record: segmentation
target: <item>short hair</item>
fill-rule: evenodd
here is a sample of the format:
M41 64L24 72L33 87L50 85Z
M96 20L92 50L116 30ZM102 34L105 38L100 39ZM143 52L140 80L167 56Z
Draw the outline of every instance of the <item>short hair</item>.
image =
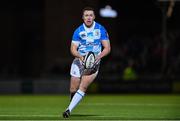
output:
M93 11L95 15L95 13L94 8L87 6L89 7L85 7L82 11L82 15L85 13L83 12L88 10L89 11Z

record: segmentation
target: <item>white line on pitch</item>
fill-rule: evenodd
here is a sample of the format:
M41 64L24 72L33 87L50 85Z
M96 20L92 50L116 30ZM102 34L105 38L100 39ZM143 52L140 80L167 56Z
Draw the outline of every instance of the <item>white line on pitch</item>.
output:
M58 115L24 115L26 114L19 115L13 114L15 115L11 114L10 115L6 114L0 114L0 117L58 117Z
M180 106L180 104L154 104L152 103L153 104L149 103L145 104L147 103L143 104L136 103L138 104L134 103L135 104L131 103L84 103L86 104L81 104L79 105L83 105L87 106L85 105L94 106L108 106L106 105L113 106Z

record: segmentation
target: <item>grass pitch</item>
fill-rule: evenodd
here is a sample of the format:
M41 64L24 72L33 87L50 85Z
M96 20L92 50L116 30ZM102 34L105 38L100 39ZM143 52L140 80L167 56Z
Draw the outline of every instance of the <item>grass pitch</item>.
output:
M18 120L34 121L41 120L53 121L58 120L56 121L65 120L89 120L93 121L100 120L180 120L180 95L86 95L84 99L81 102L73 111L70 118L66 119L62 118L62 113L66 108L69 103L69 95L0 95L0 120L9 120L13 121Z

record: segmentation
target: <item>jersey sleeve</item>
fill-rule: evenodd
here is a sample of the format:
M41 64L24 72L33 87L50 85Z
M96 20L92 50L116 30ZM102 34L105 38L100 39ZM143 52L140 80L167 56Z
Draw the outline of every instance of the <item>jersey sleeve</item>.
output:
M108 34L106 30L102 25L101 28L101 40L109 40L109 38Z
M79 45L80 41L80 39L78 29L76 29L73 34L72 40L72 44L73 43L77 45Z

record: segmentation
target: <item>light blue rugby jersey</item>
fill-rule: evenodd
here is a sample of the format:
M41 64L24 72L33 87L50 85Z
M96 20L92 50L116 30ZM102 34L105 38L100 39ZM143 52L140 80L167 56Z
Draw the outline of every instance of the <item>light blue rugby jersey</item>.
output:
M77 46L78 44L78 52L82 55L84 56L87 52L91 51L95 53L95 54L99 54L100 53L102 49L102 46L101 41L103 40L107 40L105 41L109 40L109 39L106 29L101 25L95 22L94 22L92 27L91 28L87 28L84 24L84 23L77 28L74 33L72 38L72 42L76 44Z

